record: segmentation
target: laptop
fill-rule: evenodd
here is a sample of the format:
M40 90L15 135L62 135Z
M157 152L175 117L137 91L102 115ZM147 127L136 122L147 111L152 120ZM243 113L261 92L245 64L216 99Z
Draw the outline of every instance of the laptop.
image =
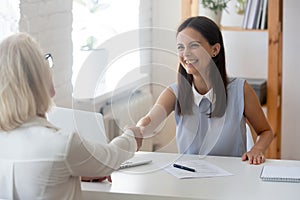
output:
M81 134L81 136L87 140L96 141L103 144L107 144L108 140L106 134L103 115L100 113L78 110L60 107L53 107L47 114L47 118L49 122L58 127L70 131L75 131ZM144 159L140 158L133 158L128 160L121 164L120 169L142 165L147 164L151 162L151 160Z
M53 107L47 114L47 119L54 125L60 128L70 131L74 131L78 132L81 136L87 140L96 141L104 144L108 142L107 138L104 123L103 115L99 113L85 111L66 108L60 107Z

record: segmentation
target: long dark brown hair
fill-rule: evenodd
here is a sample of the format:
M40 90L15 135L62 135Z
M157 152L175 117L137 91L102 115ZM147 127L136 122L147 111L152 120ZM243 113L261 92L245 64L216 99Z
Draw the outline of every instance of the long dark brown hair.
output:
M213 89L216 102L213 110L210 116L213 117L222 117L225 112L227 103L227 89L228 79L226 71L225 60L225 54L223 40L221 32L219 28L213 21L208 18L200 16L192 17L187 19L179 26L177 30L177 34L187 27L191 28L199 32L209 43L211 45L218 43L220 44L220 51L218 55L212 58L210 65L211 65L209 74ZM188 114L192 114L192 107L194 99L192 89L193 76L187 73L183 66L179 63L178 73L177 78L178 84L178 88L177 111L179 115Z

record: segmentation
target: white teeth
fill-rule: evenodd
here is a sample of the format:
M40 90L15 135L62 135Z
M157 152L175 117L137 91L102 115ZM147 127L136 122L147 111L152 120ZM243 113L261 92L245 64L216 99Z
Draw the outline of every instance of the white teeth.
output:
M194 59L192 60L188 60L184 61L187 63L185 64L191 64L196 62L198 60Z

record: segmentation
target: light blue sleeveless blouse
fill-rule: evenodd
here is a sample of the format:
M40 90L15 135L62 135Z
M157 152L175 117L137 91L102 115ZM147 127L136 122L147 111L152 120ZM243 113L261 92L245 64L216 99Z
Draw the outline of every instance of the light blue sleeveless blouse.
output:
M221 127L218 136L215 140L213 146L212 144L211 149L208 153L208 155L225 156L242 156L246 151L246 125L245 127L246 120L243 114L244 110L244 79L236 79L228 84L227 89L227 106L224 118L224 123L222 129ZM199 108L194 102L193 107L193 115L177 115L177 103L175 109L176 131L176 136L179 153L190 154L199 154L200 149L203 142L200 138L201 133L199 133L200 129L199 128ZM177 84L170 85L177 98L178 96L178 89Z

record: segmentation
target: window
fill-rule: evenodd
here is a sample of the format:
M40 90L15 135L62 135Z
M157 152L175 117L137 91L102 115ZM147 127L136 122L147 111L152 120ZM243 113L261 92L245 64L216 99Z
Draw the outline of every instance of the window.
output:
M0 40L5 37L13 33L19 32L18 31L18 25L20 17L19 6L20 0L1 0L0 5Z
M88 64L90 69L85 78L83 78L85 83L90 82L93 91L89 94L94 93L94 91L101 83L105 89L112 90L127 73L140 67L140 51L136 49L136 44L140 42L139 36L135 37L137 30L141 27L140 14L140 0L132 0L128 1L118 0L73 0L73 31L72 35L73 39L73 73L72 82L74 87L80 78L84 73L83 65ZM81 89L83 90L89 90L88 86ZM91 81L92 76L98 80Z

